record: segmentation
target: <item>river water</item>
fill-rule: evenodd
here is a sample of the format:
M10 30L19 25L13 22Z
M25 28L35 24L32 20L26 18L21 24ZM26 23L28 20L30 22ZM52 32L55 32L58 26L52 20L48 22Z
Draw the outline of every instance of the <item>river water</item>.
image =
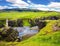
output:
M38 33L38 29L39 31L38 26L31 27L27 26L23 26L25 27L14 27L13 29L18 31L19 33L19 37L22 39L23 36L28 35L33 35L37 33Z

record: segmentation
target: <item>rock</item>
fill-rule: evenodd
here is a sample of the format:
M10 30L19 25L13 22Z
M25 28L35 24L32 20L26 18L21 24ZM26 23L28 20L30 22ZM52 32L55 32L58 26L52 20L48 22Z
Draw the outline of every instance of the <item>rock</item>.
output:
M22 19L18 19L17 21L17 25L18 27L22 27L23 25L23 20Z
M7 41L15 41L18 37L18 33L19 35L18 31L14 30L11 28L7 30L7 35L9 35L5 38L6 40Z
M8 22L8 26L12 27L16 26L16 21L10 20Z
M56 20L60 19L56 16L48 16L50 17L46 17L46 19L51 20Z
M4 25L2 24L0 24L0 28L4 27Z
M46 22L44 21L40 21L36 23L38 24L36 25L40 28L38 29L41 29L46 26Z
M35 21L30 19L29 22L31 26L32 27L37 25L33 22Z
M4 22L5 24L5 20L0 20L0 28L1 28L5 27Z
M60 30L60 28L59 23L57 23L52 26L53 30L53 31L57 31Z
M35 35L36 34L27 34L23 36L22 39L23 40L25 40Z
M32 30L39 30L38 26L34 26L34 27L29 28Z
M40 20L56 20L60 19L60 16L50 16L46 17L41 17Z
M5 27L1 33L1 37L2 35L3 40L5 40L9 42L11 41L15 41L17 39L18 35L18 31L11 29L13 28L5 29Z

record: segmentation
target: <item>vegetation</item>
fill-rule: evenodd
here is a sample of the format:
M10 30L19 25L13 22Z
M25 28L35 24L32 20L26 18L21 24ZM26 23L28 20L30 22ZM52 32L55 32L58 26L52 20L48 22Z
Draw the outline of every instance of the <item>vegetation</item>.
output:
M57 27L60 27L59 24L60 26L60 20L44 20L48 23L47 24L44 28L41 29L39 33L32 37L28 39L21 42L15 42L17 41L13 42L9 42L3 41L0 42L0 46L60 46L60 30L56 30L56 32L53 27L57 22ZM60 16L60 13L56 12L2 12L4 13L0 13L0 20L8 18L9 19L14 20L24 18L22 19L27 18L34 19L35 18L39 18L51 16ZM31 26L30 25L26 20L22 22L25 22L23 23L25 27L27 24L27 26ZM0 37L1 37L1 36L0 35Z
M51 16L57 16L58 14L58 17L60 13L56 12L1 12L0 15L0 19L8 19L6 18L11 19L16 19L14 20L24 18L22 19L27 18L33 19L34 18L39 18Z
M56 33L54 30L53 32L52 25L54 25L57 21L56 20L54 21L48 21L50 22L46 25L47 26L43 28L39 33L32 37L27 40L24 41L17 44L15 45L18 46L59 46L60 44L60 31L57 30Z
M60 30L54 31L52 27L54 27L52 26L58 22L60 21L58 20L52 20L48 21L47 25L42 29L41 29L39 33L32 37L28 39L21 42L5 42L4 44L4 41L2 46L4 45L9 46L13 46L11 45L18 46L34 46L32 45L37 46L59 46L60 44ZM2 42L1 41L1 43L2 43Z

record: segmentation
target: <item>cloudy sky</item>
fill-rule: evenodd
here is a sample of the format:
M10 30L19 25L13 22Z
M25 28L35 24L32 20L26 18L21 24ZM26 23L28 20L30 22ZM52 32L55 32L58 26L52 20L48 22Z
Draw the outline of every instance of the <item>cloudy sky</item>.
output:
M0 0L0 10L3 9L8 8L6 9L17 8L27 8L34 9L45 10L46 11L47 10L52 11L56 11L60 12L60 0Z

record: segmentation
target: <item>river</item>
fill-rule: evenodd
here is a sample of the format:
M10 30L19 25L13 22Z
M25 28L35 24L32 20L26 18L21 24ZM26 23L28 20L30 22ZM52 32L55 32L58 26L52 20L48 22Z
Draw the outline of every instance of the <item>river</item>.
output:
M27 26L23 26L25 27L14 27L13 29L18 31L19 32L19 36L18 36L21 40L23 36L28 35L32 35L37 34L39 29L38 30L38 26L31 27Z

